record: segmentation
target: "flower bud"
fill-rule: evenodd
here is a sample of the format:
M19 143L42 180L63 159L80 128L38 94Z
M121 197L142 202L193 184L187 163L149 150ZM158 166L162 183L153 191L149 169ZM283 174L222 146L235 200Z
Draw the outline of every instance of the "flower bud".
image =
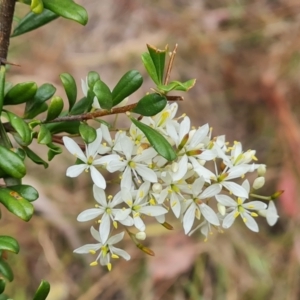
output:
M261 176L262 177L258 177L254 180L253 184L253 188L257 190L258 189L259 189L264 186L265 182L265 178Z
M217 205L219 213L223 216L226 214L226 207L220 203L217 204Z
M160 193L162 190L162 185L159 183L154 183L152 186L152 191L155 193Z
M139 240L145 240L146 238L146 233L144 232L140 232L136 233L135 237Z
M266 165L264 164L262 164L258 167L257 172L259 176L264 176L266 172Z

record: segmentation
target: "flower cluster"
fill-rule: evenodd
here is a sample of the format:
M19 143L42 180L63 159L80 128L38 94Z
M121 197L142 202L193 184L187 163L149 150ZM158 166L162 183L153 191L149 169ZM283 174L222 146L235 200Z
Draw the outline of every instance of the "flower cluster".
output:
M83 222L97 219L99 225L97 229L91 227L91 234L97 240L97 244L89 244L76 249L76 253L99 253L96 259L91 265L95 265L99 261L101 265L105 265L111 270L111 258L117 258L121 256L127 260L131 258L128 253L113 246L123 238L124 232L112 236L113 231L121 226L129 232L128 227L136 228L136 239L144 239L146 235L146 218L152 218L162 224L166 225L166 214L172 212L182 224L185 234L190 235L198 230L207 238L215 230L227 229L240 217L243 223L251 230L255 232L259 231L258 225L255 219L260 215L266 218L269 225L274 225L278 217L273 200L263 202L258 199L267 199L255 194L255 191L264 185L265 165L257 164L254 150L243 151L241 143L236 141L231 145L225 140L225 136L212 137L212 131L208 124L195 128L191 127L190 120L188 116L175 117L178 106L175 102L167 105L163 111L153 117L143 117L141 122L153 128L167 139L174 149L177 155L177 159L171 162L160 156L149 142L143 132L133 124L128 131L120 131L112 135L107 126L103 124L97 130L97 137L94 142L85 145L85 154L75 141L67 136L63 138L65 148L81 162L68 168L66 176L75 177L84 171L89 172L94 183L93 189L94 197L97 202L96 207L85 210L78 215L78 221ZM109 172L114 173L119 183L120 190L113 196L105 194L106 182L101 173L101 169L105 169ZM255 173L256 177L252 184L244 177L248 173Z

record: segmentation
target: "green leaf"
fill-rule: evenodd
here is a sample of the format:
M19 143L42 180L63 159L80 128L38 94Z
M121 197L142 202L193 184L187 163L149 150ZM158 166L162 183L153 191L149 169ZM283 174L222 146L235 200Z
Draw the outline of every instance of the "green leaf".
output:
M19 245L17 241L13 238L9 236L2 236L1 234L0 239L0 250L4 250L12 252L17 254L19 251Z
M177 156L176 153L172 147L166 139L158 132L154 129L140 122L133 118L130 118L133 123L144 133L150 143L157 152L163 157L169 161L175 160Z
M92 143L96 138L97 136L96 130L92 127L88 125L85 123L81 123L79 127L79 132L82 138L86 144Z
M44 4L44 7L61 16L67 19L69 19L77 22L83 25L86 25L88 21L88 16L86 10L81 6L75 3L71 0L43 0Z
M52 97L56 91L56 89L52 84L46 83L39 87L33 99L27 102L26 104L24 117L30 119L34 118L34 117L43 112L47 110L48 106L45 102L46 101Z
M91 71L88 73L87 80L88 84L88 88L93 89L93 88L95 84L98 80L102 80L100 79L100 75L97 72L93 71Z
M32 140L32 133L28 125L23 119L12 113L7 111L6 114L9 121L11 125L16 131L20 137L24 145L26 146L30 144Z
M109 88L103 81L99 80L94 84L93 91L97 98L102 109L111 109L113 105L112 94Z
M156 85L160 84L159 83L159 80L156 71L156 69L153 62L151 57L149 53L146 52L142 54L142 61L145 67L147 72Z
M51 99L47 113L46 121L48 121L53 120L59 116L63 109L64 103L62 98L57 96L56 96Z
M23 185L17 185L8 187L10 188L10 189L16 192L20 195L25 199L30 202L37 200L39 196L38 192L36 189L29 185L25 185L21 184Z
M173 90L186 91L190 90L195 84L196 80L197 79L192 79L185 82L173 81L171 82L167 85L158 85L157 88L161 91L165 92L169 92Z
M7 82L6 80L5 84L4 93L4 97L6 95L13 86L14 85L10 82Z
M15 105L23 103L28 101L32 99L35 95L37 91L37 84L34 82L25 82L17 84L12 88L11 88L4 98L4 105Z
M115 87L112 92L113 104L114 107L127 97L135 92L142 85L143 81L142 75L137 71L135 70L131 70L124 74Z
M155 47L148 44L147 43L147 47L152 60L155 67L157 76L158 77L158 81L161 85L163 82L164 71L165 63L165 59L167 48L167 47L163 50L161 50Z
M43 280L37 290L33 298L33 300L45 300L47 297L50 291L50 285L48 281Z
M27 147L22 148L24 149L26 153L28 158L32 160L33 162L37 164L42 165L45 167L43 168L48 168L48 163L38 156L37 154Z
M10 212L14 214L18 217L25 221L29 221L33 214L34 210L34 208L32 204L16 192L10 189L6 188L1 188L0 191L0 201Z
M140 114L143 116L153 116L155 115L164 109L167 103L167 101L165 97L158 94L149 94L145 96L138 102L137 106L131 111Z
M58 18L59 16L51 11L46 9L44 9L42 13L38 14L32 13L34 12L29 12L18 24L15 28L12 35L10 36L13 37L18 36L38 28Z
M49 130L46 126L46 125L41 124L43 125L40 126L40 131L39 131L37 140L39 144L48 144L52 142L52 138L51 134Z
M0 68L0 115L1 117L4 102L5 88L5 77L6 69L5 65L1 65Z
M70 112L70 115L77 115L85 113L89 111L90 111L92 104L93 100L94 99L90 97L88 98L84 97L77 102L75 104Z
M31 3L31 11L37 14L43 13L42 12L44 7L43 5L43 1L41 0L32 0Z
M60 122L48 124L45 124L46 127L50 130L51 134L55 134L65 132L71 134L78 134L79 132L79 128L80 122L78 121L69 122L65 121L66 122Z
M6 283L4 279L2 278L0 278L0 295L3 294L3 293L5 289ZM0 299L1 300L1 297Z
M62 148L52 143L51 143L47 145L49 147L48 156L48 161L50 161L57 155L61 154L62 152Z
M19 179L25 176L26 172L26 168L22 159L16 154L12 151L2 146L0 146L0 168L7 174L15 178Z
M76 101L77 95L77 88L76 83L74 79L70 74L66 73L62 73L60 76L60 78L63 84L69 103L69 111L71 110Z
M12 270L8 263L2 258L0 258L0 274L1 274L11 282L13 281L14 277L13 271Z

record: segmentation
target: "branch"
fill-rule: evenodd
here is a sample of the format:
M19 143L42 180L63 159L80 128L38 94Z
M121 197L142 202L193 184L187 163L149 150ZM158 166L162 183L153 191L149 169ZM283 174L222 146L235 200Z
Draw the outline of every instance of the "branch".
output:
M6 61L10 39L11 30L15 5L16 0L0 0L0 64L4 66L7 62Z

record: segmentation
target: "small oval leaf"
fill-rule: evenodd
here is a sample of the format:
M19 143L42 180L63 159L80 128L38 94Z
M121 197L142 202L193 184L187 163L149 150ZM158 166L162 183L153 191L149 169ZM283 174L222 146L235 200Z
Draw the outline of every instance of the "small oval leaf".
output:
M23 103L33 99L37 91L37 84L34 82L24 82L16 85L10 89L4 98L4 105L15 105Z
M33 300L45 300L47 297L50 291L50 285L48 281L43 280L37 290L33 298Z
M28 147L24 147L24 149L26 153L28 158L32 160L33 162L37 164L42 165L43 165L45 169L46 168L48 167L48 163L41 158L34 152L29 148Z
M127 97L139 89L143 82L143 78L141 74L136 70L132 70L123 75L123 76L119 81L115 87L112 92L113 104L114 107Z
M5 259L0 258L0 274L1 274L11 282L13 281L14 277L13 271L12 270L8 263L4 260Z
M15 178L19 179L25 176L26 172L26 168L22 159L16 154L12 151L2 146L0 146L0 168L7 174Z
M50 143L51 141L52 143L52 138L51 134L49 130L46 126L42 124L40 127L40 130L38 134L37 140L39 144L43 144L45 145Z
M162 84L163 82L164 71L165 63L165 58L167 49L167 45L166 48L163 50L161 50L155 47L148 44L147 45L148 51L150 55L156 70L156 72L159 84Z
M0 250L4 250L12 252L17 254L19 251L19 245L17 241L13 238L9 236L0 236Z
M5 289L6 283L4 279L2 278L0 278L0 295L2 295Z
M112 94L109 88L103 81L99 80L94 84L93 91L97 98L102 109L111 109L113 105L112 98Z
M133 123L144 133L150 143L157 152L163 157L169 161L175 160L177 156L176 153L172 147L166 139L158 132L154 129L140 122L133 118L130 118Z
M57 96L56 96L51 99L51 100L48 108L46 120L47 121L53 120L59 116L63 109L64 103L62 98Z
M10 186L9 188L14 191L21 195L23 198L30 202L37 200L39 196L38 192L36 189L29 185L17 185L13 186Z
M21 20L15 28L12 35L10 36L13 37L18 36L38 28L58 18L59 16L51 11L46 9L45 9L41 12L43 13L38 14L31 12L30 12L22 19Z
M66 73L62 73L60 76L60 78L62 82L69 102L69 111L71 110L76 101L77 95L77 87L76 83L74 79L70 74Z
M150 94L145 96L139 101L137 105L132 111L136 113L140 114L143 116L153 116L155 115L164 109L167 103L167 101L165 97L158 94Z
M18 193L10 189L6 188L1 188L0 191L0 202L12 213L18 217L25 221L29 221L33 215L34 209L33 205L30 202L25 199Z
M158 75L157 77L156 69L153 62L151 57L149 53L145 52L146 53L143 53L141 57L143 62L144 66L145 67L148 74L157 86L159 84Z
M79 132L82 138L86 144L92 143L95 139L96 139L97 135L95 128L91 127L85 123L81 123L79 127Z

